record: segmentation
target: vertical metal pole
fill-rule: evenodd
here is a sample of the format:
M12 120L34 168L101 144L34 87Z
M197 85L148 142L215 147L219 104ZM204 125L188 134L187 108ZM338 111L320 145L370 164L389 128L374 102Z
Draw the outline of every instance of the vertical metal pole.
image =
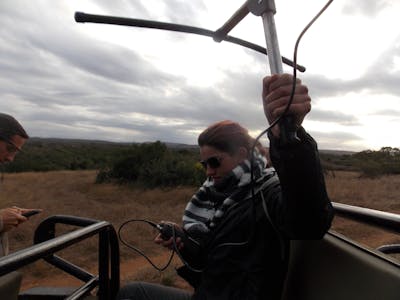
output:
M274 0L247 0L247 5L250 12L257 16L261 16L262 18L267 48L267 54L269 62L271 74L283 74L282 62L282 58L280 53L276 27L275 24L274 15L276 11Z
M262 14L262 18L264 29L265 36L268 52L268 57L270 68L272 74L283 74L282 60L280 52L277 34L274 17L274 12L269 11Z
M276 10L274 0L248 0L247 4L249 11L258 16L262 16L263 25L267 47L267 53L271 74L283 74L282 59L280 52L274 17ZM297 136L295 124L291 115L286 115L279 121L281 145L292 144L297 143L299 140Z
M109 271L109 260L110 256L109 245L109 227L99 233L99 263L99 300L110 300Z

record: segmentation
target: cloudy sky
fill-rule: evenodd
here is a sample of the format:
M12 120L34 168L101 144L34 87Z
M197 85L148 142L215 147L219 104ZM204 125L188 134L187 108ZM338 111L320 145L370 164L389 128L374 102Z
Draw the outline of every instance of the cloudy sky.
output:
M216 30L243 4L243 0L79 0L0 0L0 111L14 115L26 128L31 136L92 139L129 142L160 141L195 144L198 133L212 122L224 119L236 120L248 128L255 136L267 126L262 110L261 95L261 80L269 71L266 56L230 43L214 43L211 38L157 30L74 22L75 11L178 23ZM400 147L400 32L399 27L400 1L366 0L360 1L336 0L306 34L299 45L298 62L306 67L307 71L298 75L309 87L313 102L313 109L303 125L317 140L321 149L353 150L378 149L384 146ZM275 16L281 54L292 59L295 41L303 28L326 2L318 0L276 0L277 12ZM264 32L260 17L249 15L229 34L265 46ZM293 72L286 65L284 72Z

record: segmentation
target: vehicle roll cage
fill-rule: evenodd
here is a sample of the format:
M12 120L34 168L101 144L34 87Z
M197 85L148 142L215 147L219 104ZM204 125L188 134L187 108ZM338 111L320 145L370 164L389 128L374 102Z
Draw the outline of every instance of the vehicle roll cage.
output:
M119 245L116 232L112 225L108 222L66 215L56 215L48 218L41 222L37 228L34 235L34 245L0 258L0 276L19 269L40 259L44 259L45 261L84 282L85 283L66 298L70 300L75 299L79 299L98 286L98 299L105 300L114 299L119 288L120 277L119 272ZM98 248L98 275L94 275L79 267L55 255L55 253L72 245L96 235L99 237ZM83 227L57 237L55 235L55 224L62 224Z

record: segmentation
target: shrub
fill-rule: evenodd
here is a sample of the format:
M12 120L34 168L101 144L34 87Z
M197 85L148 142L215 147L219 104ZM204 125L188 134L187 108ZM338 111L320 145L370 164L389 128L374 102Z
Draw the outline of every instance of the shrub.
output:
M97 174L96 183L108 182L111 180L115 180L120 183L128 183L142 186L152 188L160 186L162 187L182 185L199 185L205 178L204 172L199 170L196 158L198 153L183 151L176 151L168 149L164 143L158 142L135 145L118 161L108 170L102 170Z
M384 147L377 151L367 150L353 155L354 163L360 169L362 177L377 177L383 175L396 174L400 174L400 151L398 148Z

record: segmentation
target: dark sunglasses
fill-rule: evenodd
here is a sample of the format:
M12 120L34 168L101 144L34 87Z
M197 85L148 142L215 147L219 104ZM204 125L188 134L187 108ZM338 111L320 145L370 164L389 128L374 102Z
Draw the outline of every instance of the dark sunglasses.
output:
M18 153L16 152L20 152L23 150L16 145L10 140L6 139L3 139L3 141L7 144L6 147L6 151L11 154Z
M212 156L205 160L200 161L200 162L204 169L207 169L207 165L208 166L213 169L220 167L222 159L222 157L214 156Z

